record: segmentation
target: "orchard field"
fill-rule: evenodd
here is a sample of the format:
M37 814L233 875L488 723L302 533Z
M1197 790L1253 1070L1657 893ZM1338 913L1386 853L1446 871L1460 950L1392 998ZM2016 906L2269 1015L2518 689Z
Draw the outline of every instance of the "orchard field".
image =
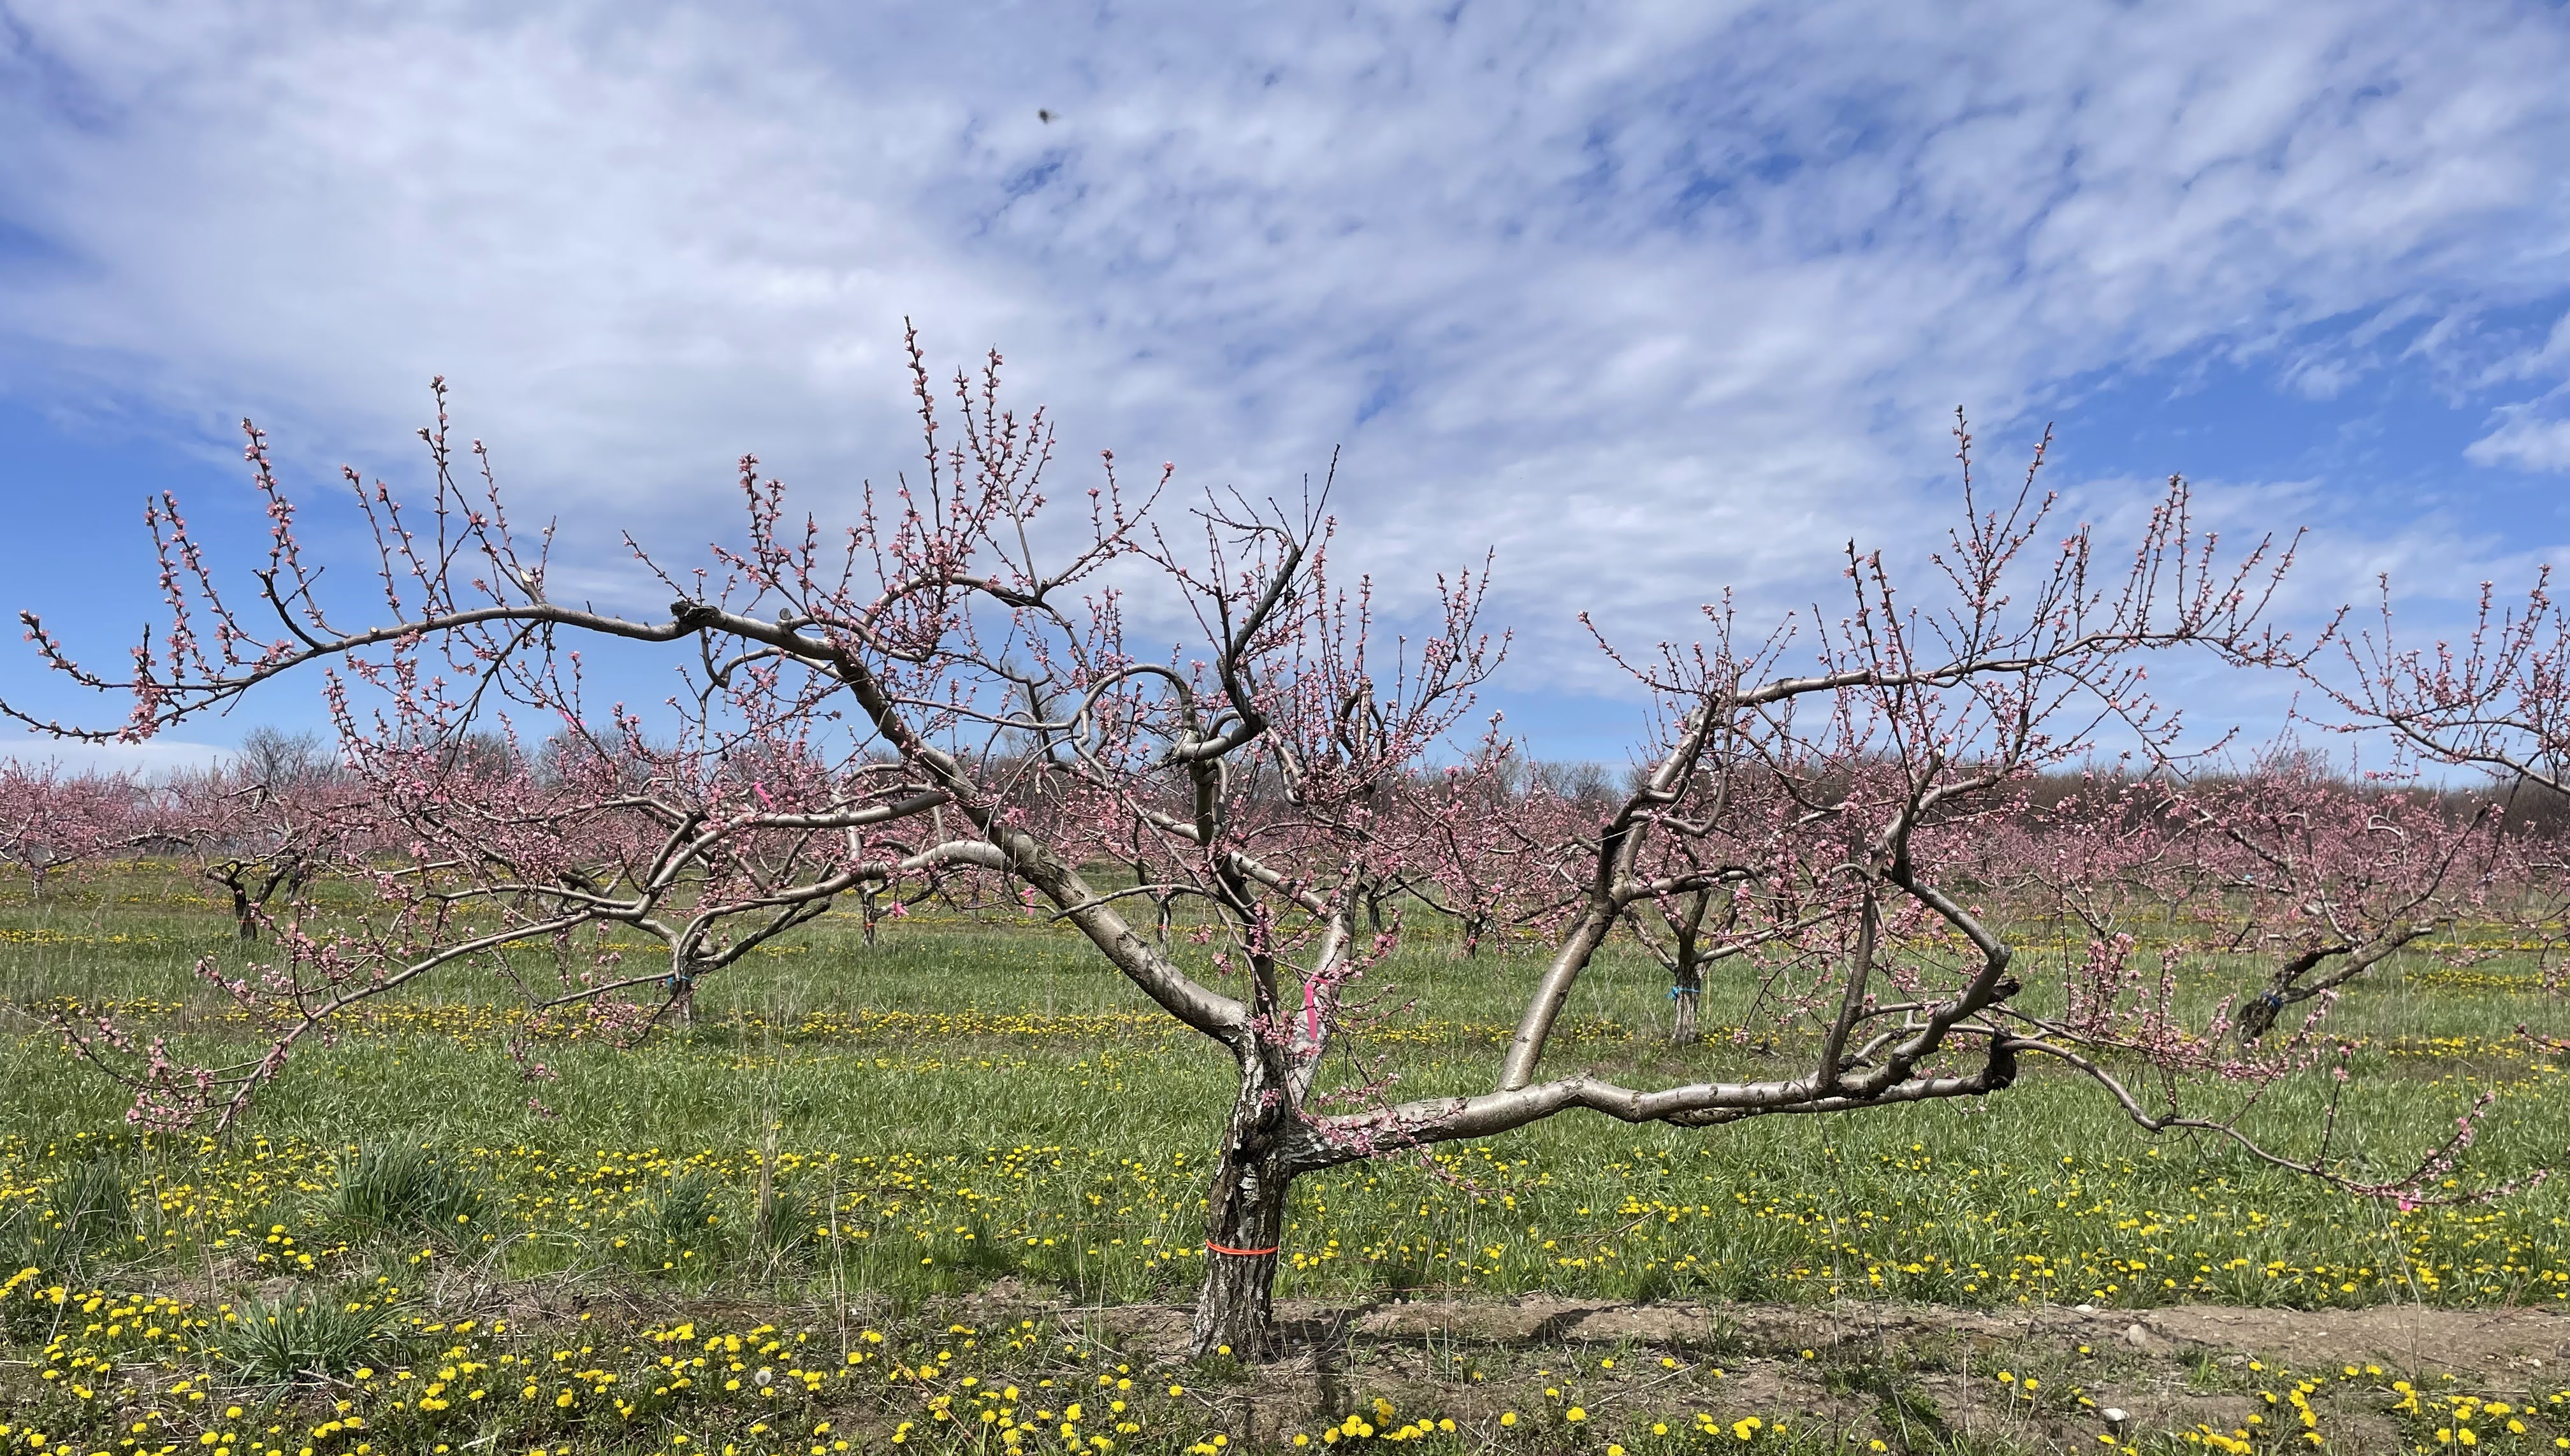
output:
M1003 403L998 355L941 383L909 338L924 465L799 519L745 457L740 528L693 568L646 554L624 608L550 595L551 528L522 533L437 398L420 491L345 477L344 534L306 541L255 426L244 451L270 527L263 564L215 564L169 499L150 508L169 616L119 659L90 658L29 611L35 652L123 727L3 710L38 732L135 741L228 713L289 675L321 687L335 743L252 731L221 765L150 779L0 766L0 855L29 890L2 912L0 1456L510 1456L1307 1451L1314 1446L1643 1456L1702 1450L2570 1449L2570 1286L2558 973L2570 798L2570 621L2543 578L2456 643L2281 615L2299 534L2208 533L2176 478L2128 540L2102 544L2035 483L1976 489L1960 416L1961 513L1923 562L1851 544L1827 605L1754 627L1711 605L1696 643L1601 649L1650 708L1623 769L1538 760L1482 698L1514 639L1490 606L1490 558L1409 585L1332 573L1331 476L1292 501L1119 483L1110 456L1061 522L1048 417ZM2292 695L2296 729L2259 749L2186 713L2234 706L2206 673ZM657 651L671 694L647 714L592 693L586 647ZM367 594L341 603L321 576L356 542Z
M1426 1340L1364 1341L1344 1321L1394 1304L1519 1307L1549 1299L1692 1308L2151 1309L2208 1304L2322 1312L2369 1306L2570 1308L2570 1187L2537 1180L2483 1204L2406 1208L2261 1165L2206 1139L2142 1136L2085 1080L2035 1071L2007 1096L1686 1131L1578 1116L1301 1179L1287 1220L1278 1290L1290 1322L1337 1329L1336 1352L1261 1370L1181 1358L1149 1313L1186 1300L1203 1271L1204 1168L1233 1072L1227 1057L1156 1010L1070 930L922 910L869 943L835 911L702 988L695 1020L619 1050L580 1017L530 1021L493 980L453 977L354 1007L333 1044L300 1054L230 1137L129 1132L123 1091L70 1058L47 1013L86 1007L194 1046L251 1039L246 1013L192 973L200 955L232 950L230 917L174 866L102 869L0 904L0 1204L9 1272L0 1450L285 1452L503 1451L1170 1450L1416 1439L1446 1449L1682 1450L1899 1442L1901 1449L2097 1449L2097 1440L2305 1445L2359 1417L2382 1439L2551 1447L2570 1426L2533 1414L2569 1382L2423 1384L2429 1366L2196 1367L2203 1399L2283 1402L2153 1432L2104 1421L2098 1399L2140 1354L2128 1348L1766 1350L1744 1335L1596 1347L1475 1337L1469 1316ZM2477 961L2404 953L2349 987L2329 1024L2354 1050L2335 1133L2341 1151L2389 1159L2437 1141L2483 1089L2499 1095L2455 1177L2478 1187L2524 1182L2570 1139L2556 1038L2570 1022L2527 954ZM1419 930L1380 972L1400 993L1347 1050L1411 1098L1478 1087L1541 958ZM1645 1077L1754 1075L1799 1049L1731 1035L1750 990L1713 976L1699 1046L1670 1048L1668 974L1623 943L1602 958L1551 1059ZM2282 1082L2249 1121L2307 1155L2333 1082ZM2204 1007L2260 972L2212 963L2184 995Z

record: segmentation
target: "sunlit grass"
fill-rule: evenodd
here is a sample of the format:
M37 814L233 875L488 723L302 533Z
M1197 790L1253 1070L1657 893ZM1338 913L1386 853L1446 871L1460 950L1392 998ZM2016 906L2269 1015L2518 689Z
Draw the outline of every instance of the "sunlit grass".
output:
M1033 1383L1096 1358L1032 1329L976 1333L970 1358L887 1318L1005 1277L1067 1307L1185 1297L1201 1268L1202 1178L1230 1087L1228 1060L1154 1011L1065 931L919 918L872 946L835 920L705 988L700 1020L620 1051L575 1016L531 1023L490 980L461 977L365 1008L335 1045L308 1048L229 1142L128 1133L117 1090L79 1071L41 1020L49 1005L103 1008L195 1047L248 1045L255 1028L192 976L199 954L240 955L221 912L173 876L142 874L35 903L0 899L0 1240L20 1277L0 1305L45 1417L12 1421L0 1444L150 1452L214 1436L214 1455L427 1449L507 1429L513 1452L567 1440L597 1448L838 1450L821 1421L852 1421L862 1448L973 1437L986 1450L1094 1437L1176 1451L1210 1437L1201 1409L1169 1398L1071 1422ZM1391 1291L1809 1301L1854 1297L1962 1303L2570 1304L2570 1194L2547 1182L2485 1206L2402 1210L2270 1170L2204 1141L2143 1139L2083 1086L2038 1074L2002 1098L1687 1132L1566 1116L1499 1139L1341 1170L1297 1183L1279 1292L1342 1301ZM2528 964L2497 958L2464 972L2397 963L2348 995L2332 1026L2357 1047L2335 1150L2390 1167L2441 1135L2481 1087L2501 1094L2460 1179L2504 1182L2556 1162L2570 1137L2557 1058L2511 1029L2570 1030ZM1402 1007L1363 1032L1406 1096L1485 1087L1533 963L1422 942L1387 967ZM715 1380L668 1374L669 1326L627 1319L590 1341L525 1350L487 1319L464 1331L431 1292L539 1283L662 1306L714 1299L833 1314L821 1324L719 1330L777 1350ZM1794 1047L1665 1044L1665 981L1639 960L1607 958L1585 985L1552 1060L1637 1080L1783 1073ZM1598 1447L1561 1408L1499 1426L1491 1412L1356 1410L1309 1442ZM1787 1415L1703 1407L1662 1436L1615 1426L1630 1450L1811 1441ZM2256 1123L2294 1152L2312 1146L2322 1086L2272 1092ZM1740 989L1716 986L1703 1014L1719 1028L1747 1009ZM2244 967L2213 967L2189 993L2208 1005ZM531 1078L512 1041L537 1044L549 1076ZM221 1416L251 1386L276 1393Z

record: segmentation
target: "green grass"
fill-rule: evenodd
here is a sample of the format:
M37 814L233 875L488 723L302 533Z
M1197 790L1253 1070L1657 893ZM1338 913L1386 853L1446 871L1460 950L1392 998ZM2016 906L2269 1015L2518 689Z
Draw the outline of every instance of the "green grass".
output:
M238 1372L355 1368L387 1339L379 1308L398 1302L420 1327L456 1289L577 1289L583 1297L897 1314L998 1281L1068 1308L1186 1298L1200 1268L1202 1178L1231 1086L1227 1056L1164 1019L1067 931L918 920L891 924L874 948L837 916L703 988L699 1021L625 1052L568 1029L532 1045L543 1080L513 1057L505 987L469 970L367 1008L334 1044L304 1050L229 1142L129 1133L120 1091L77 1067L41 1018L48 1005L147 1005L129 1019L195 1050L248 1046L249 1029L193 972L200 955L240 959L222 911L178 877L137 871L35 901L0 895L0 1250L43 1271L33 1287L94 1285L255 1313L275 1349L204 1335ZM1686 1131L1569 1115L1501 1138L1341 1170L1297 1183L1280 1293L1335 1302L1417 1292L1801 1301L1880 1297L1959 1303L2570 1304L2570 1189L2549 1182L2483 1207L2405 1211L2350 1197L2199 1139L2145 1139L2083 1084L2040 1071L2001 1098ZM2388 1169L2440 1137L2483 1085L2503 1094L2459 1177L2474 1184L2519 1179L2558 1160L2570 1131L2559 1069L2508 1031L2570 1032L2562 1006L2505 959L2458 976L2421 959L2386 965L2345 997L2331 1026L2359 1043L2337 1146ZM1424 934L1384 968L1400 1005L1351 1049L1396 1075L1401 1097L1485 1088L1536 964L1530 955L1463 957ZM1627 1082L1789 1073L1791 1057L1720 1039L1682 1052L1665 1045L1665 979L1642 957L1611 954L1585 980L1550 1065L1600 1068ZM2274 1091L2252 1123L2293 1153L2310 1149L2324 1084ZM2204 971L2188 990L2199 1006L2254 978L2246 963ZM1716 1028L1744 1013L1746 989L1716 983L1702 1014Z
M535 1045L552 1078L532 1081L506 1053L510 1016L497 984L465 973L352 1018L339 1044L302 1052L228 1147L125 1134L118 1089L79 1070L40 1025L0 1044L0 1201L112 1153L140 1180L204 1173L140 1245L177 1257L280 1221L327 1246L368 1242L324 1217L451 1242L460 1217L525 1274L586 1265L693 1285L857 1277L879 1292L925 1296L1005 1274L1056 1285L1086 1303L1169 1296L1192 1284L1203 1169L1229 1092L1227 1057L1160 1016L1066 932L911 923L868 949L849 927L831 923L704 989L701 1020L629 1052L577 1034ZM1384 1160L1299 1182L1282 1291L1324 1298L1422 1287L1633 1297L1819 1298L1852 1293L1987 1304L2037 1296L2103 1303L2560 1300L2570 1295L2560 1223L2570 1191L2548 1184L2484 1209L2396 1211L2267 1168L2207 1140L2144 1138L2083 1083L2039 1073L2000 1098L1689 1131L1569 1115L1499 1139ZM2353 988L2331 1025L2361 1043L2337 1145L2386 1170L2415 1157L2486 1083L2505 1093L2461 1176L2481 1183L2518 1178L2555 1160L2569 1134L2554 1066L2504 1029L2562 1026L2561 1005L2497 967L2459 978L2418 963ZM205 1047L248 1034L191 973L201 953L234 954L214 907L191 902L185 882L137 875L43 904L0 907L0 996L19 1005L144 1000L187 1010L139 1017ZM1410 1005L1353 1048L1398 1075L1398 1096L1479 1090L1535 967L1531 956L1462 958L1435 943L1403 952L1388 969ZM1681 1053L1664 1045L1665 982L1638 958L1607 957L1585 983L1552 1061L1639 1081L1784 1074L1792 1062L1719 1041ZM2273 1091L2250 1124L2291 1152L2311 1149L2325 1079ZM1744 1009L1718 985L1704 1012L1713 1026ZM754 1201L769 1147L767 1239Z

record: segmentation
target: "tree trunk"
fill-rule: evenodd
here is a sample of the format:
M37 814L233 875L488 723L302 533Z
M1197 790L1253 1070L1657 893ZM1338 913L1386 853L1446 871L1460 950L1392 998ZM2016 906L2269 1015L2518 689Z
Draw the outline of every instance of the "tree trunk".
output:
M1255 1051L1244 1059L1243 1078L1208 1190L1206 1268L1193 1321L1192 1352L1198 1358L1228 1350L1243 1360L1255 1359L1267 1349L1271 1336L1272 1294L1279 1259L1288 1188L1294 1175L1286 1147L1295 1116L1284 1093L1270 1088Z
M1696 1044L1701 1036L1698 1019L1703 985L1703 962L1698 953L1700 930L1712 898L1710 891L1694 891L1684 914L1667 918L1675 949L1669 959L1673 980L1671 994L1673 1013L1672 1044L1680 1047Z
M2349 946L2325 946L2305 951L2279 969L2264 990L2241 1003L2234 1012L2237 1039L2244 1044L2261 1040L2271 1032L2284 1009L2290 1005L2309 998L2317 992L2300 987L2301 978L2329 957L2349 953Z
M2242 1002L2234 1012L2237 1039L2244 1044L2260 1041L2272 1030L2281 1012L2288 1003L2288 987L2272 985Z
M237 938L244 942L254 942L257 938L257 927L250 897L244 884L236 878L225 882L229 890L232 912L235 918Z
M1384 930L1383 897L1375 887L1370 885L1361 893L1370 931L1379 936Z
M1700 1038L1698 1012L1701 996L1701 973L1695 967L1689 966L1679 974L1672 988L1673 1015L1672 1044L1679 1046L1694 1045Z

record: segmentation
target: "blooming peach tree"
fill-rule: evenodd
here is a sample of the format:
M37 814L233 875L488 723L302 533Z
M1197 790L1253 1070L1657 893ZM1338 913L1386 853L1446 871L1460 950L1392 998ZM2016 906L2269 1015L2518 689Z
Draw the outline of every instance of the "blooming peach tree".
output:
M1051 503L1052 429L1001 402L998 359L939 388L912 343L912 382L926 443L918 470L861 493L844 528L789 513L782 487L741 462L742 534L687 568L633 548L668 608L629 614L561 598L548 576L551 534L514 528L481 447L451 442L440 393L424 502L347 475L374 544L370 602L326 594L254 428L247 454L273 529L237 605L170 500L151 509L173 614L122 673L89 669L33 614L27 630L53 667L132 703L119 737L138 740L299 673L319 676L347 774L374 807L380 852L350 871L367 892L361 909L281 918L264 961L203 967L273 1028L264 1051L241 1065L195 1067L100 1020L75 1029L78 1049L134 1086L141 1123L230 1119L335 1012L448 968L483 962L522 982L536 1005L638 1037L701 982L851 897L882 903L965 883L1072 927L1147 999L1227 1053L1237 1071L1208 1186L1196 1347L1263 1347L1290 1186L1307 1173L1577 1113L1698 1128L1775 1115L1826 1116L2003 1092L2036 1057L2102 1083L2143 1126L2247 1138L2234 1123L2143 1103L2123 1068L2171 1072L2239 1056L2171 1015L2157 975L2095 956L2067 1014L2023 1011L2017 946L1956 870L2028 777L2079 759L2109 730L2153 756L2173 752L2178 720L2147 691L2143 663L2182 650L2252 671L2303 660L2265 614L2288 555L2267 543L2223 562L2176 482L2118 565L2027 483L1990 506L1966 474L1961 524L1923 562L1930 590L1913 602L1885 556L1849 547L1840 604L1751 637L1714 609L1703 641L1635 654L1598 642L1660 709L1637 771L1554 833L1513 811L1497 752L1452 745L1506 642L1484 627L1484 567L1436 580L1424 632L1387 640L1369 587L1333 575L1326 490L1291 504L1126 488L1109 458L1065 508ZM1475 933L1519 916L1545 938L1535 985L1483 1091L1402 1101L1382 1076L1324 1079L1325 1057L1357 1036L1396 929L1368 917L1390 888L1426 887ZM1673 907L1699 965L1738 958L1796 1064L1763 1078L1628 1086L1552 1057L1553 1033L1615 931ZM663 713L585 702L582 645L606 640L667 650L680 680ZM1128 619L1141 592L1185 640L1142 645ZM1501 880L1460 864L1516 859Z
M146 788L129 776L90 771L72 772L55 763L37 764L0 760L0 859L26 874L32 894L42 898L59 875L137 849L144 834L140 811Z

